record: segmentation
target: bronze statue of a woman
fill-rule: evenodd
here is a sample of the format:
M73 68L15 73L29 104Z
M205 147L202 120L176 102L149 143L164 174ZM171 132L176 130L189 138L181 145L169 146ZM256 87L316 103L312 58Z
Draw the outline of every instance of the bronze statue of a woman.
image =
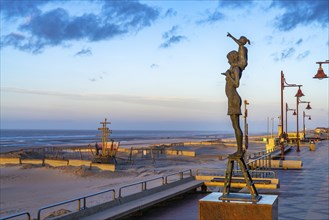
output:
M240 127L241 103L241 98L238 93L237 90L240 84L240 79L242 75L242 71L244 70L247 65L247 50L244 46L249 40L243 36L238 40L229 33L227 36L232 38L239 46L238 52L234 50L227 54L228 63L230 64L230 68L226 72L221 74L226 75L226 81L225 92L228 99L228 113L227 113L230 117L234 130L237 143L237 152L236 152L230 156L237 157L242 157L244 153L242 144L243 142L243 136L242 131Z

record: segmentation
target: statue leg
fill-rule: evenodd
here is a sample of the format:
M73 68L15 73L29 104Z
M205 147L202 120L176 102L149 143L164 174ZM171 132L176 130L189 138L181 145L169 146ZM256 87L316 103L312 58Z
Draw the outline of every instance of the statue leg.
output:
M233 128L234 128L235 134L237 145L237 152L233 154L241 155L242 156L244 152L243 151L243 135L242 131L240 127L239 119L239 115L230 115L231 120Z

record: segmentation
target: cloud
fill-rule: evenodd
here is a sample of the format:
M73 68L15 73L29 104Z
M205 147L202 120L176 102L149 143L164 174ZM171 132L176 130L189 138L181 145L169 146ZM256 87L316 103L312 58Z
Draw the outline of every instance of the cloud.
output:
M229 0L231 1L224 0L220 0L219 3L219 8L223 7L232 8L242 8L249 7L254 4L255 0Z
M276 17L274 23L275 28L281 31L289 31L295 29L297 26L302 25L318 24L324 27L328 27L329 13L328 9L329 7L329 2L325 0L316 0L314 1L306 0L290 1L284 0L277 0L272 3L271 7L277 7L285 10L282 15Z
M273 56L275 61L283 61L291 57L293 57L291 56L295 53L295 49L291 47L281 51L281 53L277 54L279 53L275 53L271 55Z
M153 69L158 69L159 67L159 65L158 64L154 64L154 63L150 65L150 68Z
M26 95L30 94L35 95L49 96L53 96L62 98L75 100L96 101L101 101L105 100L124 103L133 104L156 106L172 107L177 108L177 107L182 108L186 108L188 104L188 106L194 106L201 105L199 106L205 105L203 106L210 105L219 105L219 102L211 100L204 100L185 98L162 97L144 96L133 95L119 94L97 94L69 93L53 91L46 91L40 90L19 88L9 87L2 87L1 89L2 93L6 92L22 94Z
M175 10L171 8L167 10L165 14L165 17L173 17L177 15L177 11L175 11Z
M92 55L92 53L90 49L88 47L87 49L83 49L75 54L74 56L88 56Z
M180 26L176 25L174 26L168 31L163 34L162 37L164 39L171 38L169 37L177 33L177 30L180 28L178 27Z
M297 59L300 60L301 60L307 57L310 53L310 51L308 50L306 51L305 51L302 53L298 54Z
M176 44L182 41L188 39L184 36L178 35L179 36L174 36L170 37L170 38L160 45L160 48L168 48L172 46L174 44Z
M182 35L176 35L177 31L179 28L179 26L178 25L174 25L171 29L163 34L162 37L165 41L165 42L160 45L160 48L168 48L172 46L174 44L178 44L178 43L187 39L188 38Z
M40 13L39 6L42 6L46 4L51 1L44 0L42 1L18 1L0 0L1 7L0 9L4 19L9 20L13 20L20 17L28 16Z
M200 20L199 20L195 23L200 25L205 24L213 24L226 18L225 14L221 11L226 8L231 9L243 9L247 7L250 7L253 3L254 5L254 0L229 0L231 1L225 0L220 0L216 9L213 11L206 10L204 14L205 14L204 18Z
M296 43L296 45L300 45L303 41L303 39L301 37Z
M294 48L290 48L283 50L281 53L281 60L282 60L286 59L290 57L294 54L295 50Z
M220 9L216 9L214 12L210 12L208 9L205 13L206 14L206 18L199 20L195 23L199 24L212 24L216 22L224 19L225 17L225 15L218 10Z
M105 72L101 73L101 75L95 76L91 78L87 79L91 82L95 82L99 80L103 80L103 75L108 75L106 74L108 73Z
M20 50L35 53L41 53L46 47L64 45L68 42L74 41L85 40L92 42L107 40L130 33L135 33L146 27L151 26L154 21L158 19L160 13L159 10L148 6L137 1L110 1L100 0L98 1L92 1L93 4L101 4L102 8L98 13L85 13L79 16L70 15L68 11L60 7L46 11L42 11L38 9L48 1L41 4L40 1L30 1L35 3L28 4L29 1L5 1L5 7L1 9L7 20L24 16L30 16L29 22L20 23L16 32L11 33L1 36L1 47L10 46ZM25 2L21 5L17 3ZM25 7L31 6L30 9ZM57 1L50 1L53 3Z

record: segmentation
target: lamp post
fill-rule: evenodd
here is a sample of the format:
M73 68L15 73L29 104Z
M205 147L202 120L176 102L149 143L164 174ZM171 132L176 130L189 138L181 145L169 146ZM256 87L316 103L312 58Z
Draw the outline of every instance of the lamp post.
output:
M280 141L283 136L283 119L284 121L283 112L284 111L283 108L284 108L283 105L284 101L283 100L283 91L285 87L299 87L300 94L296 93L298 94L295 95L301 95L302 93L300 89L300 87L303 85L292 84L288 84L285 79L284 76L283 71L281 71L281 104L281 123L280 121L281 131L279 132L280 136ZM285 146L284 145L284 141L281 141L281 159L283 160L285 159L284 154L284 150ZM300 97L302 96L298 96Z
M306 139L306 135L305 122L305 117L308 117L308 120L311 120L311 115L307 115L306 116L305 111L303 111L303 127L304 139Z
M327 60L322 62L320 61L315 63L319 64L319 68L317 72L317 74L312 78L323 80L321 79L328 78L328 77L324 72L322 66L322 64L329 64L329 60Z
M289 110L288 105L286 102L286 124L285 128L286 130L286 137L288 137L288 130L287 126L288 122L287 124L288 118L288 113L287 115L288 111L294 111L293 114L295 117L296 113L296 109L290 109Z
M271 121L271 138L273 138L274 122L274 118L272 116Z
M299 96L298 98L296 93L296 103L297 119L297 134L296 132L297 140L297 152L300 152L300 146L299 131L299 105L301 103L306 103L308 104L306 108L308 110L312 109L309 103L311 102L304 101L300 101Z

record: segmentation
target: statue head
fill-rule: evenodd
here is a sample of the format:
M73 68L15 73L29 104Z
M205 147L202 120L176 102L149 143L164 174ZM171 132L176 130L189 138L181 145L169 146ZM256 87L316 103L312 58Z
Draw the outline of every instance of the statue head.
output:
M247 44L246 43L250 44L249 38L248 40L245 36L241 36L239 40L239 42L243 45Z
M238 61L238 52L234 50L232 51L227 54L228 61L230 65L236 64Z

